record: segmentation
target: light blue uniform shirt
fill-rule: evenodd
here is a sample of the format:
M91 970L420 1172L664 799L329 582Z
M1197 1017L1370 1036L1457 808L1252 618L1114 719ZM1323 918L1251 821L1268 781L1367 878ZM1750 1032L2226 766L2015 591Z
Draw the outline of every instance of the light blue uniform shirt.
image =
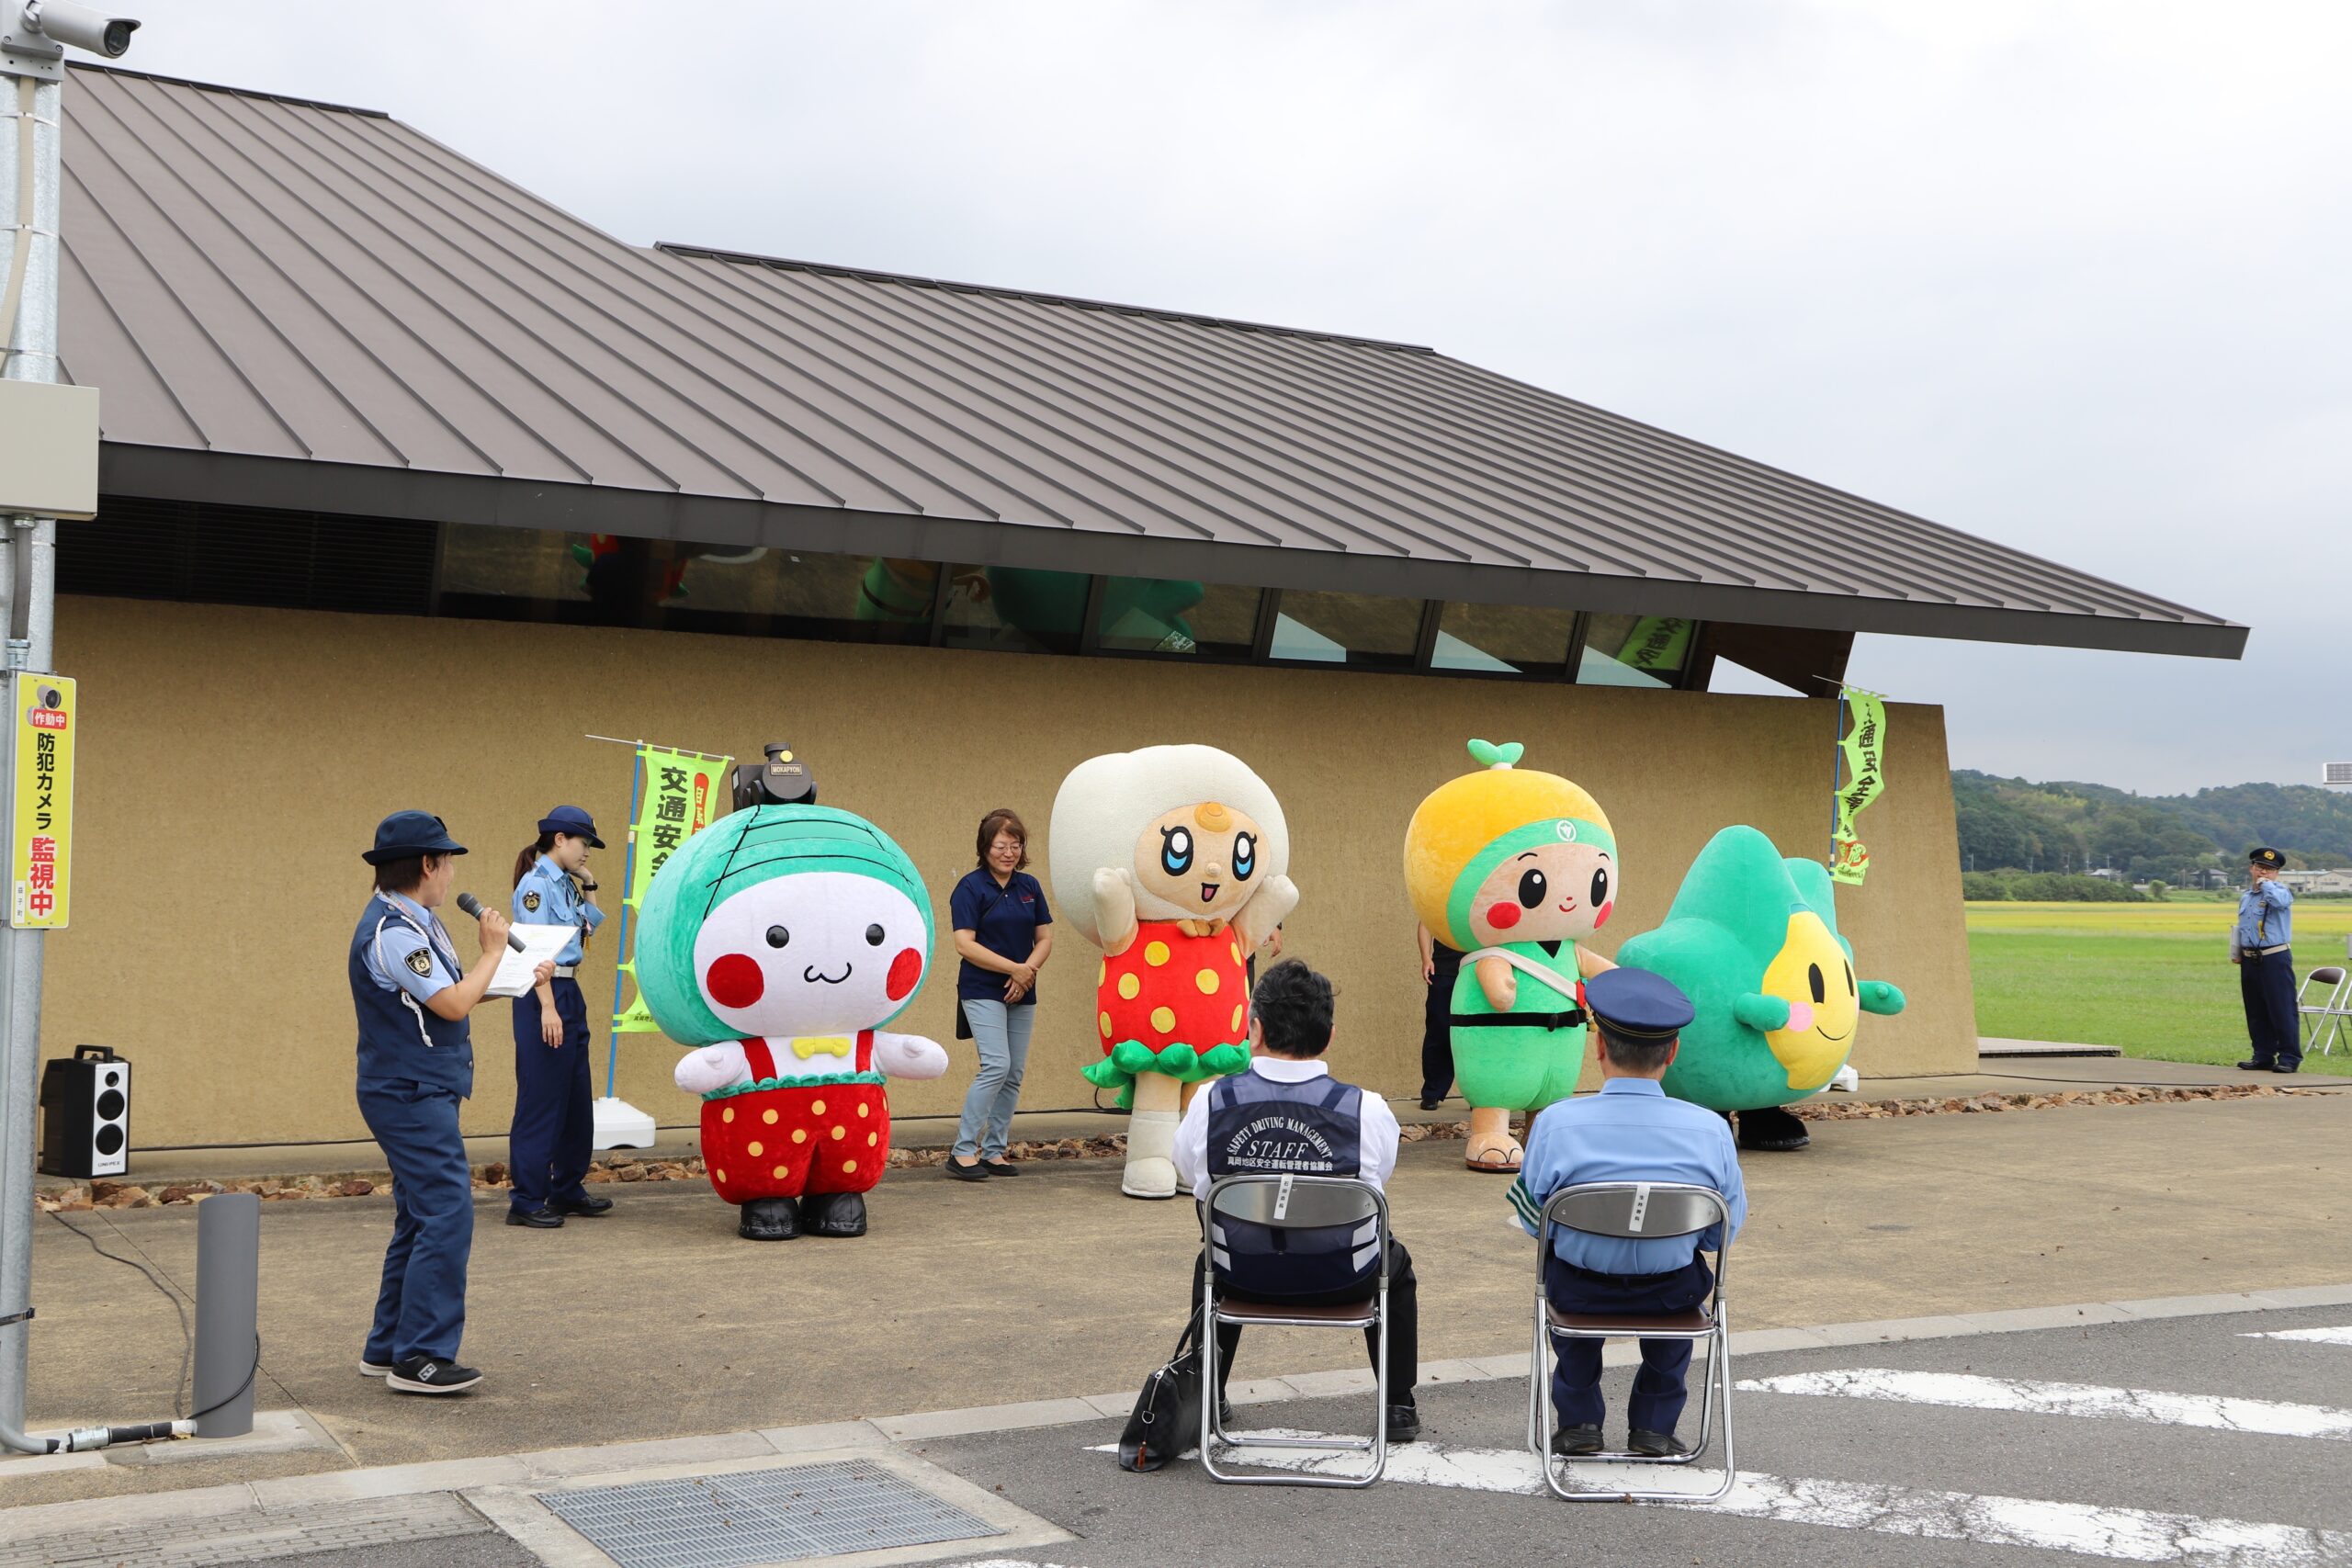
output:
M576 882L543 853L515 887L513 907L514 923L564 925L584 928L562 949L556 961L561 966L576 965L583 959L583 935L595 930L605 919L605 911L584 902Z
M1517 1223L1532 1236L1544 1201L1562 1188L1589 1182L1628 1181L1674 1182L1712 1188L1726 1198L1735 1236L1746 1218L1747 1203L1734 1136L1722 1115L1668 1096L1655 1080L1622 1077L1606 1079L1599 1094L1555 1102L1541 1111L1510 1194ZM1694 1236L1639 1240L1595 1236L1563 1229L1555 1234L1555 1250L1566 1263L1591 1271L1617 1275L1660 1275L1687 1268L1695 1250L1719 1248L1718 1225Z
M462 969L446 930L435 917L405 895L379 892L376 897L387 907L368 946L366 964L370 975L384 989L403 991L420 1004L462 978Z
M2242 895L2234 934L2235 945L2245 953L2253 953L2264 948L2290 943L2292 892L2277 880L2264 880Z

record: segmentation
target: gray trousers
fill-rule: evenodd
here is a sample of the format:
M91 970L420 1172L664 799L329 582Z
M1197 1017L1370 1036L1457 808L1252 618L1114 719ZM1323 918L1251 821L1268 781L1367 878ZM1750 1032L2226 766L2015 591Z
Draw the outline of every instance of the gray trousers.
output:
M1023 1077L1035 1016L1035 1004L1026 1001L1008 1007L1002 1000L967 1000L961 1004L977 1045L980 1064L963 1106L954 1154L957 1156L1001 1160Z

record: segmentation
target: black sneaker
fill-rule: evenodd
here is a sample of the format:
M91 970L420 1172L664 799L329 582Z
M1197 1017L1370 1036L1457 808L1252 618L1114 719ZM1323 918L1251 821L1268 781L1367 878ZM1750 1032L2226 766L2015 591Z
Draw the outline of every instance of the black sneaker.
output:
M614 1201L608 1198L589 1196L577 1199L557 1200L548 1206L560 1215L576 1217L600 1217L608 1213L614 1207Z
M963 1164L951 1156L944 1164L944 1173L952 1179L972 1182L984 1181L990 1179L992 1173L985 1163Z
M1422 1433L1416 1404L1409 1403L1387 1405L1385 1414L1385 1438L1389 1444L1405 1444L1416 1441Z
M387 1387L401 1393L434 1395L453 1394L469 1391L482 1381L481 1371L447 1359L417 1356L395 1363L386 1378Z
M1597 1454L1602 1450L1602 1431L1598 1425L1581 1424L1556 1427L1550 1440L1550 1450L1555 1455L1566 1457L1578 1457Z
M991 1177L1012 1177L1021 1174L1020 1168L1005 1159L989 1160L983 1159L979 1166Z
M565 1222L562 1214L552 1208L543 1208L530 1211L510 1208L504 1220L508 1225L533 1228L560 1228Z
M363 1358L358 1365L361 1375L368 1377L380 1378L387 1377L393 1370L393 1363L389 1360L378 1361L368 1359L363 1352Z
M1630 1432L1628 1445L1632 1452L1647 1458L1679 1458L1691 1451L1670 1433L1637 1429Z

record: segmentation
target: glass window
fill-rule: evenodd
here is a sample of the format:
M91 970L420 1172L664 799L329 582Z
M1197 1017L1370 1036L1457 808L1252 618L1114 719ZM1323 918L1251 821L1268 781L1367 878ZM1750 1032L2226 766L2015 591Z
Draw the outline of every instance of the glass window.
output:
M944 641L948 647L1076 653L1091 581L1086 574L1030 568L960 565L950 567ZM920 569L926 574L942 569L914 562L889 562L892 568Z
M1496 674L1519 674L1555 678L1563 676L1575 618L1573 610L1449 603L1443 606L1432 658L1432 669Z
M1679 685L1680 673L1688 662L1698 622L1687 618L1618 615L1596 615L1589 617L1576 677L1579 684L1655 688Z
M1283 591L1269 655L1272 659L1341 664L1361 668L1411 669L1423 610L1421 601L1316 591Z
M1246 659L1251 650L1262 591L1255 588L1203 584L1197 581L1113 576L1105 581L1097 629L1099 646L1111 650Z

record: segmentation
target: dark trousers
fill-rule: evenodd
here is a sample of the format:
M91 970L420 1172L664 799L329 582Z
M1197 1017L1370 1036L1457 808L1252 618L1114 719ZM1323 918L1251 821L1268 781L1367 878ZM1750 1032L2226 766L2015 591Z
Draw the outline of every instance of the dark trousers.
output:
M1451 1040L1452 998L1462 957L1461 953L1441 943L1433 945L1434 976L1427 987L1421 1055L1421 1099L1433 1100L1445 1099L1452 1091L1455 1076Z
M1551 1303L1564 1313L1644 1314L1680 1312L1704 1303L1714 1280L1703 1257L1695 1254L1685 1269L1661 1275L1611 1276L1574 1269L1555 1254L1545 1259L1545 1291ZM1673 1339L1642 1339L1642 1365L1635 1375L1628 1405L1629 1427L1635 1430L1672 1434L1687 1401L1687 1372L1692 1355L1692 1341ZM1606 1408L1600 1385L1604 1341L1588 1338L1553 1339L1556 1362L1552 1382L1553 1400L1561 1426L1601 1425Z
M2264 955L2246 954L2239 965L2242 995L2255 1061L2290 1068L2299 1067L2302 1054L2292 953L2289 950Z
M1418 1284L1411 1259L1402 1242L1390 1238L1389 1321L1386 1365L1388 1404L1411 1404L1418 1373ZM1219 1394L1229 1377L1242 1329L1239 1325L1221 1325L1218 1329ZM1308 1306L1332 1305L1366 1299L1360 1292L1338 1292L1279 1298L1280 1304ZM1202 1291L1202 1258L1195 1255L1190 1301L1196 1308ZM1378 1356L1377 1325L1363 1330L1369 1356ZM1278 1298L1253 1296L1241 1298L1255 1302L1274 1301Z
M585 1197L583 1181L593 1153L593 1092L589 1031L584 998L575 979L559 976L549 982L565 1029L562 1045L549 1048L541 1038L540 1004L534 992L514 999L516 1095L510 1135L511 1206L526 1212Z
M419 1356L454 1360L462 1337L468 1268L473 1228L471 1175L458 1123L459 1098L452 1091L410 1083L363 1084L357 1097L363 1117L385 1155L392 1175L395 1219L364 1359L381 1365Z

